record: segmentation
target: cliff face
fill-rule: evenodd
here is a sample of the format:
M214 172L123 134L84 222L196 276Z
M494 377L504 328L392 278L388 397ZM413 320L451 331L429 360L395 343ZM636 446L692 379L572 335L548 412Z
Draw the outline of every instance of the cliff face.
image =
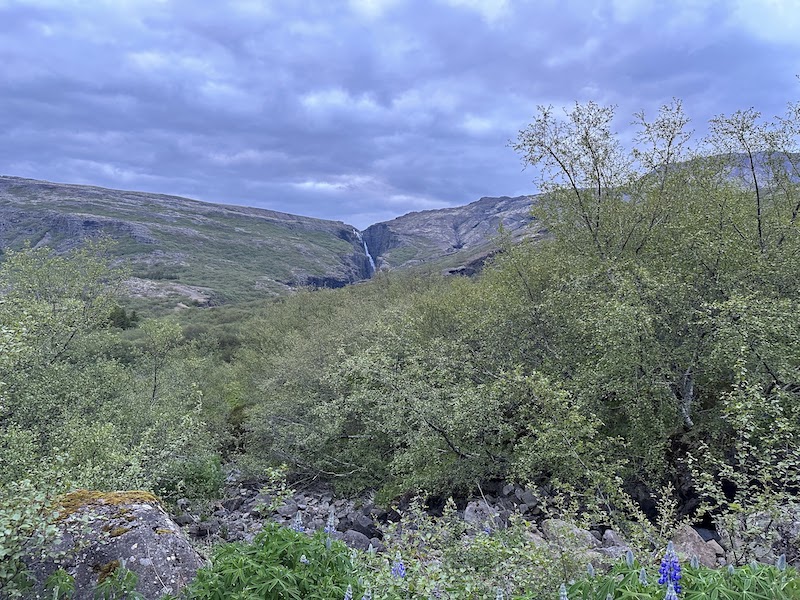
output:
M400 268L423 264L439 264L447 272L470 274L476 270L488 256L497 250L501 226L505 234L513 240L540 235L541 231L530 212L536 197L530 196L512 197L485 197L466 206L409 213L393 220L373 225L364 231L363 236L379 268Z

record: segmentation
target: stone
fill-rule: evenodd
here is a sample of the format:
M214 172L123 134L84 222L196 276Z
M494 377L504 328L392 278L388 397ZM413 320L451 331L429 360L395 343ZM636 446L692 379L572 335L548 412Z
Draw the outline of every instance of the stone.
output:
M706 543L700 535L690 525L684 525L676 531L672 539L676 552L681 560L688 561L695 555L701 564L707 567L712 568L717 565L717 554L715 549Z
M298 510L298 506L296 502L290 498L285 501L283 505L278 508L277 512L280 516L287 517L292 517L296 514Z
M546 519L541 524L541 530L547 540L558 545L573 542L578 546L586 548L596 548L600 546L600 541L595 538L590 532L579 528L573 524L559 519Z
M602 536L602 545L607 548L614 547L624 547L627 551L628 546L624 539L612 529L607 529Z
M482 528L486 525L493 526L495 525L496 512L483 501L472 500L468 503L464 511L463 519L467 523L477 528Z
M706 545L713 550L717 556L725 556L725 551L723 547L716 541L712 539L706 541Z
M349 547L364 551L367 550L371 542L370 538L358 531L350 529L343 533L342 539Z
M167 594L178 595L181 589L194 578L196 570L207 564L194 549L181 529L169 516L157 498L146 492L99 492L79 490L62 497L59 516L56 523L60 537L51 550L65 553L58 559L31 558L27 562L35 580L41 583L58 568L63 568L75 579L75 593L72 600L94 600L94 591L100 578L109 575L122 565L138 576L136 591L148 599L155 599ZM32 594L42 596L41 585Z

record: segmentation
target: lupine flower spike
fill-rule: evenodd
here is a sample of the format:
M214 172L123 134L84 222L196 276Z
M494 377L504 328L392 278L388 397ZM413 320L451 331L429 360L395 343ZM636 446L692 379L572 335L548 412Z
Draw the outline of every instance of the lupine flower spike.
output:
M496 596L496 600L505 600L505 594L503 589L501 588L497 588Z
M301 512L297 512L292 522L291 529L297 532L303 532L304 529Z
M372 589L368 588L367 589L360 600L372 600L372 595L371 590Z
M648 580L646 571L644 567L643 566L640 570L639 575L639 581L642 585L647 586L648 584Z
M395 559L391 569L391 573L393 577L398 578L404 578L406 574L406 569L401 556L400 552L398 551L395 556Z
M327 523L324 529L325 533L329 535L336 531L335 524L335 518L333 509L331 509L328 516Z
M352 586L348 585L344 598L344 600L353 600L353 593Z
M559 590L559 600L569 600L567 592L566 585L562 583Z
M309 564L309 560L307 558L305 554L302 554L299 560L302 564Z
M785 554L781 554L779 558L777 560L776 565L777 569L781 571L785 571L787 565L786 556Z
M699 558L695 555L694 554L690 560L690 566L695 569L698 569L700 565L699 562Z
M664 600L677 600L681 590L680 580L682 575L680 565L672 543L671 541L667 546L667 550L661 564L659 571L660 576L658 582L661 585L667 584L667 593Z
M595 576L595 571L594 567L592 563L588 563L587 566L587 573L590 578L594 578Z
M626 563L628 567L629 568L633 568L634 564L634 555L632 551L633 550L628 549L625 556Z

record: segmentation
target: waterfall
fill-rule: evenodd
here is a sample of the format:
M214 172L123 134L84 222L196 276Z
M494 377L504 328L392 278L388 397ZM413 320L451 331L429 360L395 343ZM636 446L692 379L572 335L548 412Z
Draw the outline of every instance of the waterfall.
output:
M363 238L361 234L358 230L354 229L354 233L356 237L360 242L368 259L370 268L369 273L370 277L376 270L376 264L369 250L366 242Z

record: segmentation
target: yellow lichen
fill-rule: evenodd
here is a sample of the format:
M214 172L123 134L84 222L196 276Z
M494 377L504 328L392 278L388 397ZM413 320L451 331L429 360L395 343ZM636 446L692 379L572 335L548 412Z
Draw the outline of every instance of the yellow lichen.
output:
M104 580L113 575L115 571L119 568L120 564L120 560L113 560L101 566L97 569L98 575L98 584L103 582Z
M161 535L168 534L172 534L175 532L170 529L164 528L157 528L154 530L157 534Z
M109 532L109 536L113 538L114 537L118 537L130 531L130 528L122 527L115 527Z
M85 507L94 505L107 506L116 506L139 503L161 505L159 499L150 492L142 491L119 491L109 492L91 491L82 489L71 492L63 496L59 501L59 519L64 519Z

